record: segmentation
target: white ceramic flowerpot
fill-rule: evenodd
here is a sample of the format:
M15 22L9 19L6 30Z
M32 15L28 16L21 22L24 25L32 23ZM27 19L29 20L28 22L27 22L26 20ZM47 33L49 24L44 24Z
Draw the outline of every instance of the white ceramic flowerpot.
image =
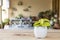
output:
M5 29L9 29L9 25L5 25L4 28Z
M36 38L45 38L47 35L47 27L34 27L34 34Z

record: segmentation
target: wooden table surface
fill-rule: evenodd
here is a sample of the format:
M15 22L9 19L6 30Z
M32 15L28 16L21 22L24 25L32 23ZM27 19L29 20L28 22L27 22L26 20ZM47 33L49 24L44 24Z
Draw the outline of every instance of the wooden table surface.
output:
M48 33L46 38L42 39L38 39L34 37L34 35L33 30L6 30L0 29L0 40L60 40L60 30L48 30Z

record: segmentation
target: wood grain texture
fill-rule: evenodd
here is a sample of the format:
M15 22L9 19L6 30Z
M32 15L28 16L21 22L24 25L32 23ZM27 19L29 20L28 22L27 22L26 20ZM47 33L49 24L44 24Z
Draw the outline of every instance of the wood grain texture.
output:
M48 33L46 38L42 39L38 39L34 37L34 35L33 30L6 30L0 29L0 40L60 40L60 30L54 30L52 29L48 30Z

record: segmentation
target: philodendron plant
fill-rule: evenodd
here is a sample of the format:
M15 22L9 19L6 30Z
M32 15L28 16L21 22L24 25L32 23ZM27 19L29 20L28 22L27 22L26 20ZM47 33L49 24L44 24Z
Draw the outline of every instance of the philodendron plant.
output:
M44 13L46 12L40 12L38 15L38 16L40 19L36 22L34 23L34 27L39 27L37 26L44 27L50 27L50 20L46 17L49 17Z
M43 27L50 27L50 23L48 19L39 19L41 20L37 21L34 23L34 27L40 27L38 26Z
M47 28L51 27L50 26L50 19L49 21L48 17L45 12L41 12L38 14L39 20L34 23L34 33L36 38L45 38L47 35Z

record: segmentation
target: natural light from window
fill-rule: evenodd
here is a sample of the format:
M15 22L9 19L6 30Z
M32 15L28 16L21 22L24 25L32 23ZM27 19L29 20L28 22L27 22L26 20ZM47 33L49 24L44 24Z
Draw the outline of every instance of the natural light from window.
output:
M8 18L8 12L9 4L9 0L3 0L2 12L2 21L5 21L3 20Z

